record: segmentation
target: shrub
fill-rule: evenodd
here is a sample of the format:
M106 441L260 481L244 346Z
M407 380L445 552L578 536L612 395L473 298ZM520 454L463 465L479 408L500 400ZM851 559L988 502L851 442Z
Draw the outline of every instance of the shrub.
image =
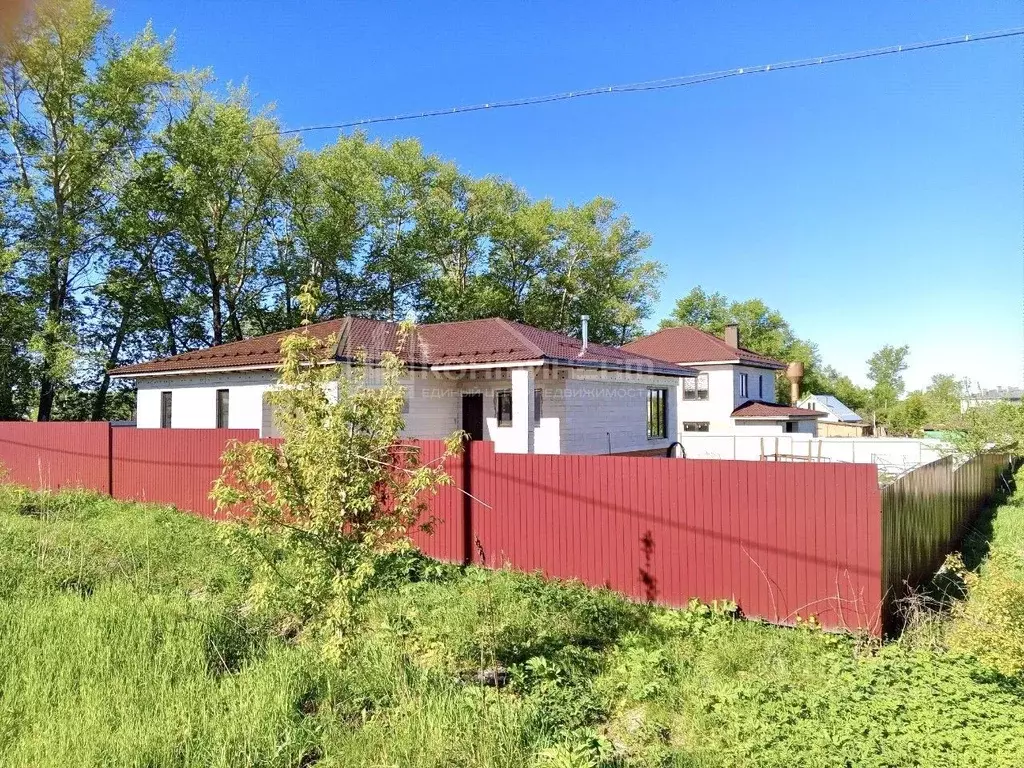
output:
M395 553L411 547L407 534L424 513L422 495L449 481L441 463L419 466L414 448L400 443L404 390L399 382L404 368L396 353L386 353L380 363L380 386L367 386L367 366L358 363L350 369L322 364L333 355L335 339L320 340L304 331L288 335L281 343L282 361L278 387L270 396L284 441L232 443L223 456L223 471L212 492L217 508L237 522L229 537L237 552L251 565L254 575L249 595L251 608L280 615L287 631L312 631L325 637L325 648L336 650L351 630L359 607ZM446 456L458 449L459 441L453 435Z
M1024 670L1024 582L1020 582L1017 572L1021 565L1019 557L1010 552L994 551L990 556L981 573L967 572L964 577L970 599L954 607L954 620L949 633L950 649L972 655L984 663L1008 675L1021 674Z

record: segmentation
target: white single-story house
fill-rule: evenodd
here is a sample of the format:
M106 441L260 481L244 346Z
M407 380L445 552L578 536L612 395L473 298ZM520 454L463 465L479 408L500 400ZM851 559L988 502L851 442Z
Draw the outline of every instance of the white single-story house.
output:
M740 344L737 325L728 325L723 339L690 326L665 328L621 347L628 352L663 360L698 372L697 377L684 379L676 409L679 420L679 434L694 433L770 435L789 433L817 434L817 421L823 413L776 402L776 374L788 367L783 363L743 348Z
M330 362L350 367L359 358L371 366L387 351L398 351L406 364L406 437L440 439L462 429L473 439L493 440L496 452L663 455L677 439L677 408L681 400L682 382L693 382L698 372L627 350L588 343L584 318L582 340L498 318L418 325L399 351L398 324L352 316L306 326L308 332L322 338L333 336L338 340ZM265 437L275 435L273 415L265 394L275 386L284 331L116 369L110 375L137 383L137 428L258 428Z

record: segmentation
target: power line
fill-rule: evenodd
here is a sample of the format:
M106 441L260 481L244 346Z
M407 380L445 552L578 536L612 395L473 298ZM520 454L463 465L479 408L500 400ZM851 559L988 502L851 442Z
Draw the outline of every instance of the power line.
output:
M539 96L430 110L421 112L369 118L339 123L315 125L277 131L281 135L327 130L341 130L374 124L406 121L481 111L530 106L614 93L629 93L680 88L740 76L811 67L985 41L1024 36L1024 27L1012 28L916 43L889 46L881 48L827 55L813 58L747 67L626 84L606 86Z

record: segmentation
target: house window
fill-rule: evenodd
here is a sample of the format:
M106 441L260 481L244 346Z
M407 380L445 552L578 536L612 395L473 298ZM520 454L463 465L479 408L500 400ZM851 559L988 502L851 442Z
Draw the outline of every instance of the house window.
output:
M647 438L652 439L666 438L667 432L667 389L648 389Z
M277 408L269 396L270 392L264 392L262 400L261 437L266 438L277 438L281 437L281 430L277 415Z
M784 431L787 433L791 433L796 432L796 426L795 422L788 421L785 422Z
M748 374L744 373L739 373L739 387L740 389L739 396L743 398L749 398Z
M684 422L683 426L684 432L709 432L709 422Z
M508 427L512 426L512 394L511 390L504 390L496 392L495 403L495 408L498 427Z
M708 400L709 396L709 379L707 373L701 373L695 378L683 378L683 400Z
M758 399L763 400L764 398L764 377L759 375L758 378Z
M539 426L543 415L543 389L534 389L534 426Z
M216 428L227 428L229 419L229 389L218 389L216 392Z
M161 400L160 423L161 428L170 428L172 420L172 392L165 391L161 393Z

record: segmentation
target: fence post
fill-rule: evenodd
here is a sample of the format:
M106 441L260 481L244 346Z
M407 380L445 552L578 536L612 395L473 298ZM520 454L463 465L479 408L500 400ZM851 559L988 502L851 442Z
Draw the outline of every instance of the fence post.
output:
M462 473L461 482L462 492L463 544L463 565L469 565L473 563L474 540L473 532L472 487L472 449L474 444L473 440L466 440L462 454Z
M108 483L107 492L110 497L114 499L114 475L113 436L113 429L112 425L108 420L107 425L107 449Z

